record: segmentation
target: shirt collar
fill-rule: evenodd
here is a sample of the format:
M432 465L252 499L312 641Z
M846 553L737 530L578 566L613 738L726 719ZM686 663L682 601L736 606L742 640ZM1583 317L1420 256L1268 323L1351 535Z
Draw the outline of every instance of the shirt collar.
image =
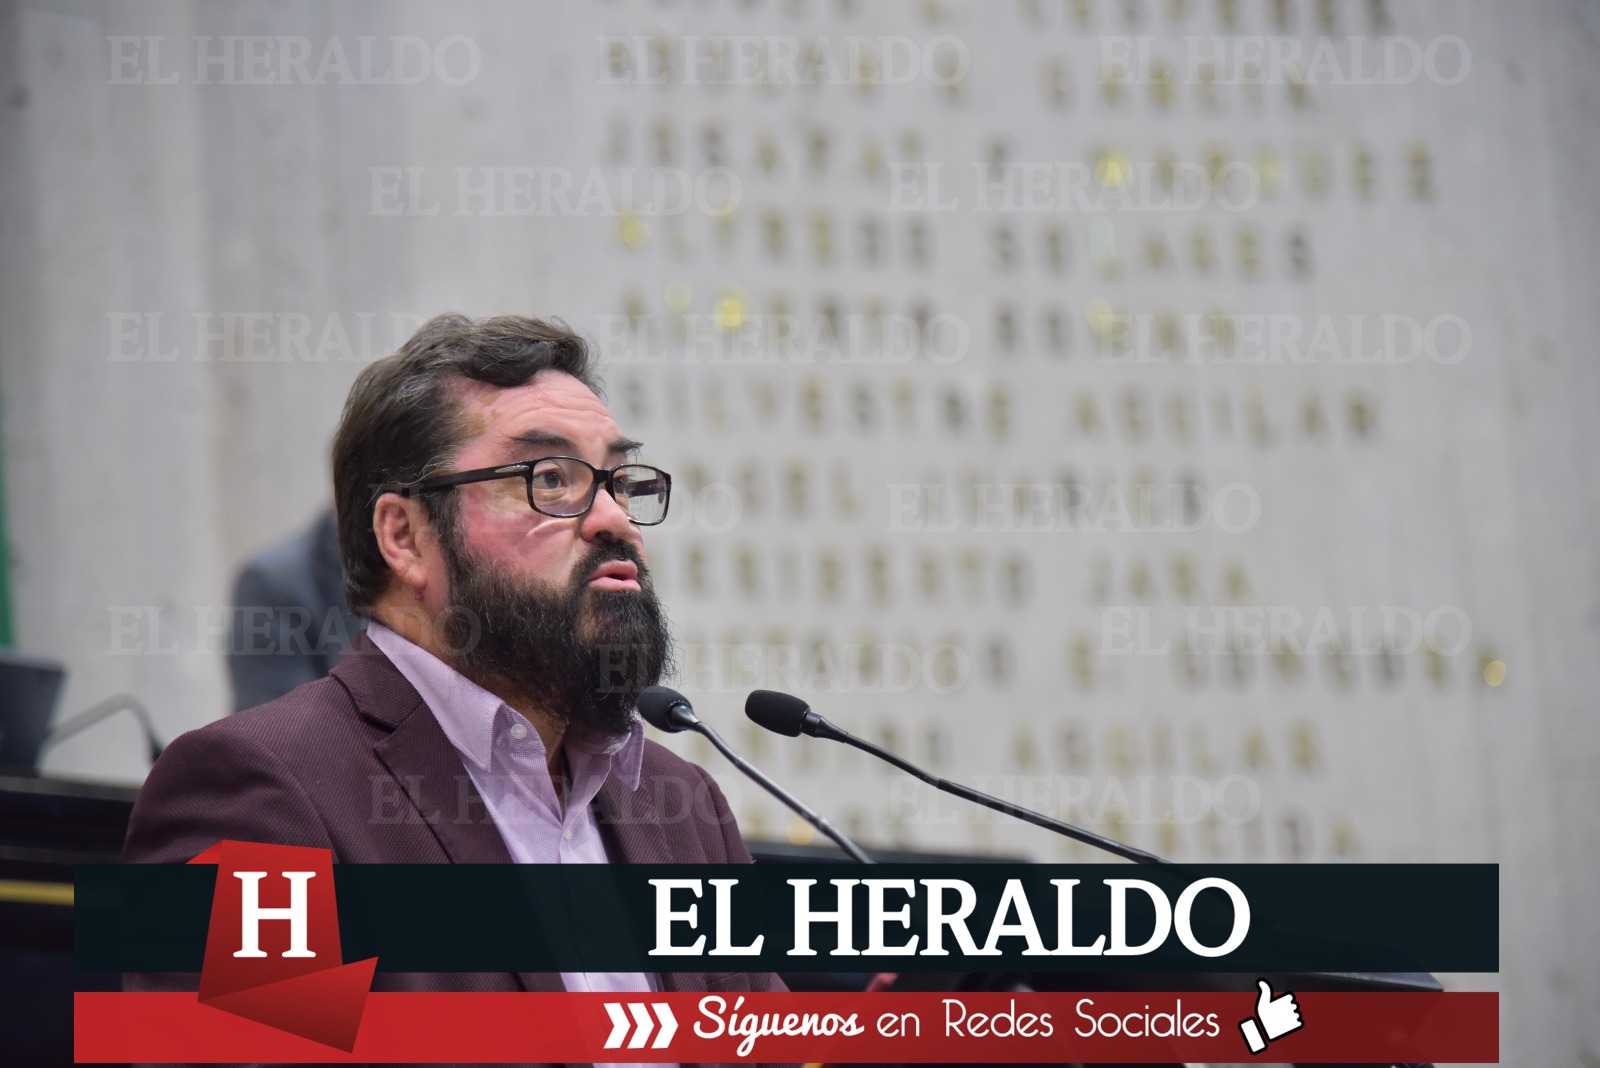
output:
M524 718L499 697L478 685L426 650L374 620L367 627L370 638L417 691L460 756L485 772L491 770L496 720L502 716L515 720ZM631 790L636 790L641 777L644 742L642 721L634 715L625 734L610 737L571 725L564 738L564 746L574 779L589 772L616 776Z

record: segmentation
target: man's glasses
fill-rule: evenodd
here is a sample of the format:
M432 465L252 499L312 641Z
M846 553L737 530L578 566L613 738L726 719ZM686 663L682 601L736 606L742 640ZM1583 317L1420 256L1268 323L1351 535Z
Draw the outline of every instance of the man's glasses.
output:
M605 471L574 457L558 456L439 476L408 485L396 484L384 488L406 497L465 484L521 476L526 481L528 502L535 511L555 518L579 517L590 511L600 487L604 486L636 526L659 525L666 517L671 489L671 475L655 467L628 463Z

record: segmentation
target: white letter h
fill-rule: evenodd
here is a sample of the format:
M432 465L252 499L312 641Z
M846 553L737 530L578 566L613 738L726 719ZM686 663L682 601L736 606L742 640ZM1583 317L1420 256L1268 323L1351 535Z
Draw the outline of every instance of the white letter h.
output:
M259 925L262 920L289 920L291 924L290 949L282 955L291 958L310 958L316 955L307 949L308 929L307 883L316 872L283 872L284 877L290 881L290 905L286 908L262 908L259 904L259 884L267 872L234 872L235 876L242 881L242 918L241 949L232 955L237 958L262 958L268 955L259 949Z

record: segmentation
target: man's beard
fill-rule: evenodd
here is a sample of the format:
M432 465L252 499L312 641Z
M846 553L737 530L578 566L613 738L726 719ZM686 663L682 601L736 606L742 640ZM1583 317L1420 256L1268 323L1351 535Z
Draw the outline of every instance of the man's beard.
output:
M577 727L607 737L628 731L639 693L659 680L672 658L670 631L641 557L635 548L622 542L601 543L576 566L565 588L551 588L532 580L515 579L465 550L456 531L445 531L441 540L449 573L452 606L441 625L457 670L482 684L499 680L566 727ZM587 584L597 567L613 559L633 562L639 571L639 591L590 589Z

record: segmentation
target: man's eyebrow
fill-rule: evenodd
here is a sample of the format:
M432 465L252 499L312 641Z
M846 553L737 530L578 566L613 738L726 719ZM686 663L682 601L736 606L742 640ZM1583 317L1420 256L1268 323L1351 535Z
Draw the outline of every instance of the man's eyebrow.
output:
M561 434L550 431L534 429L510 438L506 442L507 453L515 453L528 448L540 449L549 448L561 449L573 455L579 450L573 441ZM642 443L625 437L618 437L608 444L607 452L625 455L631 454L642 448Z
M560 434L554 432L535 429L509 438L506 442L506 452L516 453L528 448L555 448L565 450L569 452L576 451L576 446L571 440Z

